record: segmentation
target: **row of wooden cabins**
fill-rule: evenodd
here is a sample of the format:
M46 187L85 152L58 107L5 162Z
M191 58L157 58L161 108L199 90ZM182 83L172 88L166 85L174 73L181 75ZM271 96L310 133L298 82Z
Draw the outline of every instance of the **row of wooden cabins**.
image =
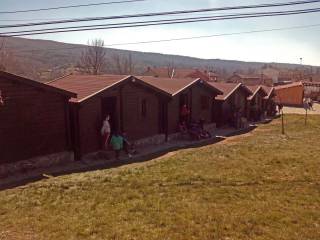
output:
M273 89L261 86L248 87L242 84L208 82L199 78L194 79L190 78L176 79L145 76L131 76L109 75L94 76L84 75L68 75L45 84L7 73L0 72L0 89L4 105L0 106L0 163L17 161L38 156L67 151L74 152L75 158L80 159L87 154L98 151L102 148L100 133L102 122L106 115L111 115L111 127L127 134L131 140L144 139L159 135L168 140L170 136L177 133L181 107L186 104L190 110L189 120L196 120L203 119L207 125L216 123L218 127L228 124L232 124L232 116L236 110L242 117L257 121L263 113L267 112L272 115L275 110Z

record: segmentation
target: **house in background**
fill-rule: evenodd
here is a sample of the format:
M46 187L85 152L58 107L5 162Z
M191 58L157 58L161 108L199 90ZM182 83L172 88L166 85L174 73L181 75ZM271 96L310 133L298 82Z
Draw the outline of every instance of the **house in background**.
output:
M273 84L277 84L279 81L280 72L282 72L276 67L272 66L268 66L264 68L263 67L261 71L263 75L272 80Z
M205 121L206 124L213 124L212 112L214 99L217 95L223 93L215 87L209 84L208 82L198 78L197 79L187 78L163 78L144 76L137 77L147 83L160 90L165 92L171 96L165 107L165 112L166 116L164 118L166 122L166 135L175 134L178 130L178 125L181 119L180 116L181 109L184 104L190 111L189 120L194 120L196 121L201 119Z
M303 82L295 82L290 84L280 85L275 87L276 99L276 103L289 106L301 106L303 105L304 93L304 87L302 83Z
M195 69L178 68L168 67L158 67L154 68L148 67L146 72L142 74L145 76L150 76L162 78L190 78L194 79L199 78L206 81L217 81L218 79L218 75L212 71L203 70Z
M315 82L305 81L303 82L304 90L304 97L309 98L310 98L316 101L320 101L320 82Z
M262 85L273 86L273 80L270 78L262 74L256 75L248 75L235 73L226 81L229 83L244 83L242 84L253 86L258 85Z
M251 91L251 95L247 98L248 103L247 104L247 115L249 120L252 121L260 121L263 116L263 109L264 99L268 94L263 87L264 86L258 85L254 86L247 86L247 88Z
M70 103L71 107L72 135L74 149L77 159L81 159L84 155L101 150L103 147L100 131L103 121L108 114L110 117L111 131L117 130L126 133L131 140L136 140L146 138L166 133L163 117L164 105L171 96L165 92L142 81L132 76L118 75L70 75L55 80L48 83L49 85L54 86L77 93L77 97L71 99Z
M208 83L219 90L224 94L218 95L215 99L214 109L213 111L214 119L217 124L217 128L226 125L232 126L238 128L240 120L247 117L247 98L251 95L251 91L242 83Z
M74 93L41 83L22 77L5 72L0 72L0 87L3 103L0 108L0 163L7 163L55 154L57 158L64 156L67 154L72 158L69 115L69 99L77 96Z

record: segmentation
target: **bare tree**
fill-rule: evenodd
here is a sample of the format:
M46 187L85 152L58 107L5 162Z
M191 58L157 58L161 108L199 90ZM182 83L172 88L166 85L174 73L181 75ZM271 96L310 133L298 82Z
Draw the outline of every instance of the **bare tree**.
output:
M115 72L117 74L133 74L135 70L135 65L131 54L129 53L128 55L124 55L122 56L119 54L113 54L110 60L111 65L113 65L113 72Z
M21 65L18 60L13 54L6 46L6 39L0 37L0 70L3 71L9 71L15 73L20 73L21 69Z
M104 47L104 41L101 39L95 39L90 42L88 40L88 46L82 53L79 64L81 71L90 74L99 75L102 71L106 66L106 50Z
M167 73L169 78L173 78L175 73L175 65L173 60L167 63Z
M6 69L5 64L5 54L6 56L5 51L5 38L0 38L1 42L0 40L0 70L4 71Z

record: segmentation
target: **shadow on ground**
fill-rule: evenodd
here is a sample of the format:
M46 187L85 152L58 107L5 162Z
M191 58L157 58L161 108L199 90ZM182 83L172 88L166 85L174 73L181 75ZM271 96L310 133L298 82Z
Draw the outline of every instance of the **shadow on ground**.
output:
M0 184L0 191L6 190L22 186L45 179L76 173L80 173L98 170L117 168L118 167L135 163L147 162L153 159L161 157L170 152L185 149L194 149L213 144L220 142L224 140L228 137L240 135L245 134L255 129L257 126L251 126L248 128L234 131L223 136L217 137L196 142L191 142L187 144L178 145L165 148L156 152L130 158L123 159L119 160L107 160L103 163L94 165L90 165L83 161L76 162L78 167L73 167L73 166L65 168L61 167L58 169L51 170L49 169L42 172L26 178L8 183Z

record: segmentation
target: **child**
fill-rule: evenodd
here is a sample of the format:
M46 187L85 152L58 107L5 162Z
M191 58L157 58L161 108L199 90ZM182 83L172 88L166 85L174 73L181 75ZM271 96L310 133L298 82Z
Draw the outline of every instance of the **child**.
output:
M101 133L103 140L103 144L106 151L108 148L108 143L110 135L111 129L109 121L111 116L107 115L105 121L104 119L103 125L101 129Z
M115 153L116 159L119 160L120 151L123 149L123 144L124 140L122 136L117 133L119 132L115 131L111 138L111 139L110 143Z

